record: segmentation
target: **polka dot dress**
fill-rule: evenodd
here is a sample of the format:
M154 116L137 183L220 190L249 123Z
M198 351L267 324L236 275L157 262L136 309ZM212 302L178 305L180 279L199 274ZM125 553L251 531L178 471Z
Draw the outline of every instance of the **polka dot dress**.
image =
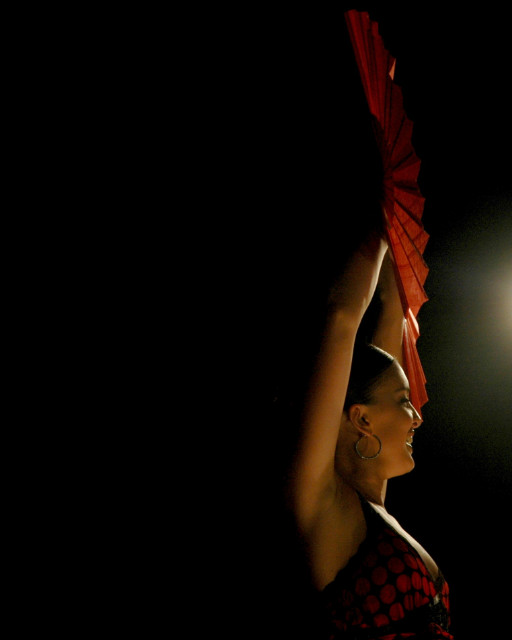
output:
M453 636L449 633L449 587L441 574L435 582L416 550L378 515L376 511L362 500L368 529L367 536L357 553L331 584L326 587L322 594L322 603L328 622L327 639L332 640L340 639L369 640L401 640L419 638L453 640Z

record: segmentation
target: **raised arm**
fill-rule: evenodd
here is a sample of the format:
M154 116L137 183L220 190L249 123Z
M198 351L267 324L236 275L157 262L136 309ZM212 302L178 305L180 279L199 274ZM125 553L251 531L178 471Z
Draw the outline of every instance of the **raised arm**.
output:
M389 250L385 256L382 264L377 289L380 300L380 312L372 339L372 343L391 354L403 367L403 341L405 318L396 281L393 262Z
M307 529L322 509L329 504L336 490L336 479L334 465L336 447L349 378L356 335L363 316L375 292L381 266L387 247L380 237L374 236L354 252L331 292L323 337L305 405L302 436L296 462L293 487L296 512L302 527Z

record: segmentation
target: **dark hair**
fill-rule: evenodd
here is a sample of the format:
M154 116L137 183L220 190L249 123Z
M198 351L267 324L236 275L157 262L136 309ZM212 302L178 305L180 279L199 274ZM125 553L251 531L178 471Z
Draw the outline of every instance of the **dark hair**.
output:
M354 352L347 393L344 409L346 412L352 404L366 404L372 403L373 393L381 381L384 374L395 360L390 354L371 344L364 343L356 345Z

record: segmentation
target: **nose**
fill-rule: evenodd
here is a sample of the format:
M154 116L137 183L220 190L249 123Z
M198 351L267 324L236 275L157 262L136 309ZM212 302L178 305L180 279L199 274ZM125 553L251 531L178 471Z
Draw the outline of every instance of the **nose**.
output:
M421 425L423 421L419 413L413 405L411 404L413 411L413 416L414 414L413 421L413 428L417 428Z

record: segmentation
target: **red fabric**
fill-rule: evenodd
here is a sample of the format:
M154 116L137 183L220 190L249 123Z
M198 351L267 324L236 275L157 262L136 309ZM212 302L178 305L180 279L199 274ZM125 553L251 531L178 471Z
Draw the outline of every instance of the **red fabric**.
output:
M402 537L374 512L367 509L368 535L356 554L333 582L326 587L322 594L323 607L328 621L327 638L334 640L351 637L351 632L358 630L374 640L397 640L422 638L452 640L453 637L441 621L436 622L428 618L426 611L434 603L436 596L442 603L437 605L444 611L444 618L448 627L450 615L449 586L442 576L434 581L417 551ZM422 621L418 621L418 613Z
M418 411L428 400L425 385L426 381L416 347L419 331L416 317L421 306L428 299L423 286L429 270L423 259L423 253L429 237L422 224L424 201L417 183L420 166L420 161L413 148L411 140L413 125L404 112L402 90L394 83L395 60L385 48L376 23L370 20L368 13L352 10L344 14L370 112L373 117L374 132L383 163L384 176L383 195L383 210L389 247L394 261L395 271L406 322L404 334L404 363L411 387L411 399Z

